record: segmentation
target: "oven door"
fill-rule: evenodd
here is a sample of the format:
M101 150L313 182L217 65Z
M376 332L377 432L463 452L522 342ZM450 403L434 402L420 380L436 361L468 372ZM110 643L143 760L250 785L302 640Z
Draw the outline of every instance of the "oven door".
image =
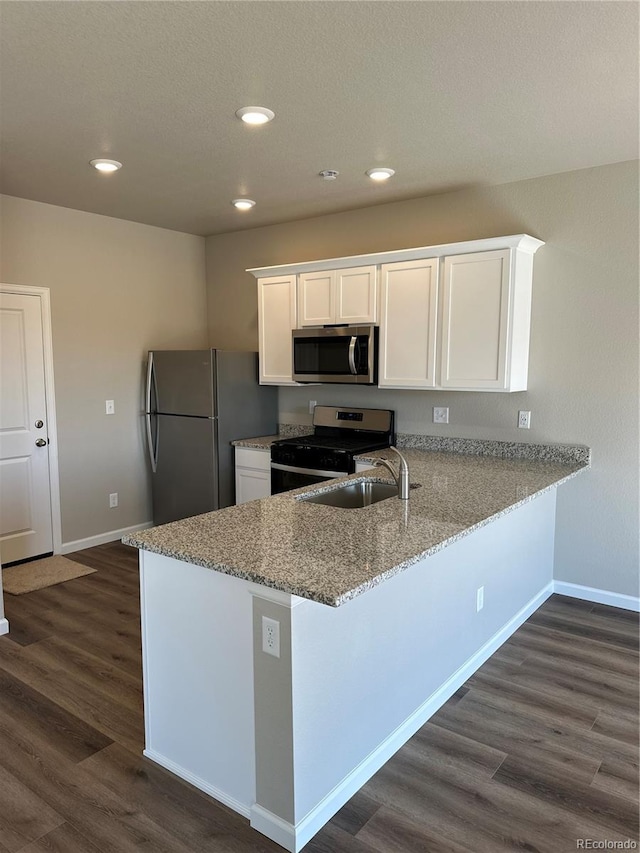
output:
M307 486L316 484L334 478L346 476L346 472L327 471L293 466L271 462L271 494L273 495Z
M375 327L371 326L316 329L293 330L292 336L293 358L293 379L298 382L314 382L358 384L374 384L376 380L375 371Z

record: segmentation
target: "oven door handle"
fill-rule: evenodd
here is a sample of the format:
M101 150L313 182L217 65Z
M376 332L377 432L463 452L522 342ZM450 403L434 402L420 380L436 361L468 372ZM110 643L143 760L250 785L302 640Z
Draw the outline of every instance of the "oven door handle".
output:
M350 341L348 353L349 367L352 375L357 375L357 370L355 360L355 352L357 341L357 336L352 336Z
M271 468L276 470L294 473L306 474L316 476L321 476L329 478L333 478L344 477L348 475L348 472L343 472L330 471L301 467L297 467L271 462Z

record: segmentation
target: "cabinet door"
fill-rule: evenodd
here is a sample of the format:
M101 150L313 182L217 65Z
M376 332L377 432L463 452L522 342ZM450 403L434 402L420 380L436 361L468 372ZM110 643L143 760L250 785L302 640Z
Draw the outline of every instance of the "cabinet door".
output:
M296 295L296 275L258 279L258 308L260 384L287 385L295 385L292 379L292 337L291 332L295 325Z
M335 323L335 272L331 271L300 273L298 283L298 327L330 325Z
M368 323L374 324L378 322L377 270L375 266L364 266L355 268L336 270L336 298L335 323L355 324Z
M441 387L474 390L506 390L508 381L507 366L509 355L510 270L511 264L511 250L501 250L446 257L444 265L442 336L441 345Z
M236 505L253 500L269 497L271 493L270 472L261 470L240 467L236 467Z
M431 388L435 386L436 366L436 338L439 260L434 258L383 265L381 269L381 309L379 347L379 386L395 388Z

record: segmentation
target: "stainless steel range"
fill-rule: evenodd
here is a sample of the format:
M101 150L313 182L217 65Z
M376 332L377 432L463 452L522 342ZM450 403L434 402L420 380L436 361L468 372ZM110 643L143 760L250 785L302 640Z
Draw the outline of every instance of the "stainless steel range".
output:
M393 410L370 409L324 406L315 406L313 418L314 433L306 436L276 440L271 447L271 493L275 494L341 476L355 471L354 455L390 446L395 443L394 414Z

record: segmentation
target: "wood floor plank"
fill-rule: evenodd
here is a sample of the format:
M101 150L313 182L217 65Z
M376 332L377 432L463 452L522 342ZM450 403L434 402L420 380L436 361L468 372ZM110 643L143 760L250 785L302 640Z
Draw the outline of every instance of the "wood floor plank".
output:
M403 814L431 832L475 853L494 853L522 848L550 853L554 851L575 849L575 839L585 834L594 839L604 839L605 835L601 827L551 803L542 808L537 799L514 788L443 766L425 767L421 756L402 748L364 787L364 792L386 806Z
M333 823L328 823L311 840L304 848L305 853L341 853L374 853L374 848L370 847L365 841L348 833ZM282 853L282 848L278 848L280 853Z
M36 841L23 848L19 853L103 853L103 849L96 846L72 826L66 822Z
M640 741L640 722L637 718L633 719L618 716L614 714L600 713L593 725L592 731L622 742L629 744L637 748Z
M478 774L486 778L491 778L507 756L506 752L491 747L458 733L429 723L421 727L408 744L408 748L420 750L425 767L443 766L471 774Z
M639 643L637 631L634 626L625 621L620 620L613 624L610 618L593 613L583 614L563 614L546 611L541 609L530 617L531 623L545 627L560 629L565 633L588 639L594 639L612 646L630 649L634 651L638 650Z
M24 729L37 734L63 756L72 762L80 761L109 745L112 740L47 697L0 668L0 713L19 719Z
M28 659L36 661L52 670L64 670L75 678L79 679L99 692L108 696L135 711L142 713L142 693L140 681L125 671L104 661L100 658L59 637L52 637L26 647L22 655Z
M524 714L530 714L534 717L549 721L559 719L568 720L587 729L591 729L599 713L598 709L586 708L572 698L560 696L556 692L552 693L515 681L509 677L509 671L502 667L495 667L489 661L469 679L468 683L473 689L489 696L493 695L510 701L515 709Z
M473 734L473 739L538 765L550 769L556 768L570 777L581 780L586 784L590 783L600 764L610 753L612 741L568 723L549 722L519 713L512 703L498 696L488 696L472 689L466 698L452 709L442 709L435 714L431 723L464 735ZM633 748L626 744L616 742L615 754L623 760L633 760Z
M143 812L156 824L168 831L180 826L180 836L193 849L201 851L224 849L242 853L256 850L256 834L249 826L247 821L147 759L134 754L118 744L113 745L88 759L81 765L85 773L114 793L122 797L134 808ZM281 847L265 838L263 849L272 853L281 853Z
M543 768L537 763L525 761L518 757L508 756L494 776L494 780L524 793L529 794L543 802L555 805L561 804L563 809L571 811L579 818L589 817L593 823L601 826L604 832L610 830L614 841L623 841L637 838L639 829L638 812L636 805L625 798L594 787L549 766Z
M635 805L637 801L640 784L638 768L638 763L626 762L614 759L608 759L603 761L591 784L596 788L627 798Z
M636 718L638 706L637 678L591 668L573 662L569 664L562 660L542 660L536 656L531 656L519 665L488 662L471 679L472 684L483 683L485 673L499 677L511 684L533 690L568 706L576 706L576 713L585 712L592 715L589 727L601 711L627 715Z
M94 779L79 766L68 762L42 742L37 743L23 734L18 723L3 716L0 720L0 765L12 774L37 797L62 816L73 827L106 853L137 853L141 850L156 853L192 853L191 849L172 833L168 833L125 800Z
M638 673L638 653L630 649L615 648L590 638L577 637L560 630L527 622L510 637L506 644L512 648L520 650L523 656L534 654L544 659L559 658L568 663L575 663L630 676L636 678Z
M127 708L104 695L97 702L95 692L81 680L62 670L53 671L20 653L8 652L0 643L0 667L17 679L40 693L65 710L110 739L118 741L136 751L142 751L144 743L144 731L143 720L140 714Z
M26 844L41 837L64 822L63 818L41 800L4 768L0 767L0 843L9 851L20 851Z
M474 853L469 847L464 847L437 833L423 821L415 821L395 810L381 806L358 834L357 839L365 842L378 853L406 853L410 851L425 853Z
M342 830L355 836L381 806L377 801L371 799L361 792L358 792L332 817L331 822Z

